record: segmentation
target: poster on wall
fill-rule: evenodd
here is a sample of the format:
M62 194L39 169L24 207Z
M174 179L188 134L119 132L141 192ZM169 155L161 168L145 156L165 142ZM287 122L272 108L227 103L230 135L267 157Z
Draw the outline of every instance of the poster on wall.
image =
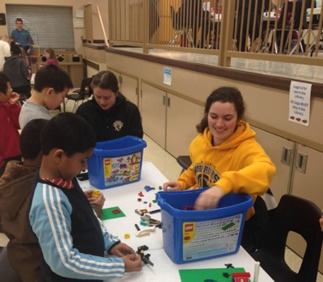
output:
M172 72L171 68L167 67L164 67L163 74L163 82L166 86L167 85L171 86L172 80Z
M291 81L289 97L289 121L291 121L305 126L309 126L310 105L311 91L312 84L295 81Z

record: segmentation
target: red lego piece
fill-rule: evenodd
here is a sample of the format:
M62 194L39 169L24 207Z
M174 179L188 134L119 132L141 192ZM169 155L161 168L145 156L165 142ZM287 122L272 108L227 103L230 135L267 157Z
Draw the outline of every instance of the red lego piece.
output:
M248 282L250 277L251 276L249 272L244 272L242 273L231 273L231 277L232 276L234 282Z

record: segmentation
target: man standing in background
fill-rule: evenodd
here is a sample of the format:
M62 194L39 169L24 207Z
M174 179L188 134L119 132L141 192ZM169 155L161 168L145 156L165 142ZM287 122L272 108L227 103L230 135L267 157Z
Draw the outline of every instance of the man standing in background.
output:
M23 21L21 18L17 18L16 21L16 29L12 31L12 33L11 35L16 43L18 43L25 51L27 55L29 55L31 51L31 45L35 44L34 43L32 38L28 30L23 29Z

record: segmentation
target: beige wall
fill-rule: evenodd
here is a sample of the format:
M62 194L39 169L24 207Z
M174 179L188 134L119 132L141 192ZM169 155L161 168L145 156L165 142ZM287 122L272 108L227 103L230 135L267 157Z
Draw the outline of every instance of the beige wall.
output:
M44 1L36 0L1 0L0 5L0 13L6 13L6 7L5 9L6 4L35 5L65 6L73 6L73 16L75 16L76 9L82 8L89 3L89 1L83 0L74 0L70 1L62 0L42 0ZM106 31L108 26L108 20L107 16L108 14L107 1L99 0L93 0L90 2L93 6L93 39L103 39L103 33L99 23L98 15L96 7L98 5L100 9L103 21ZM82 53L82 47L81 36L85 37L85 29L74 29L74 35L75 49L77 53ZM8 35L8 25L4 26L0 26L0 35Z

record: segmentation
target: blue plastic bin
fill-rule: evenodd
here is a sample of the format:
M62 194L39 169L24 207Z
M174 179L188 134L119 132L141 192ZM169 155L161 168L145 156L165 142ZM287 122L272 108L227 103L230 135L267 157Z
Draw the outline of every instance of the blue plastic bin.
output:
M194 190L175 192L159 192L156 196L161 209L163 232L163 243L165 251L174 262L179 264L222 256L236 253L239 250L245 219L247 209L253 205L251 196L244 194L229 194L224 196L216 209L198 211L192 210L184 210L188 207L193 207L198 196L202 192L207 189Z
M146 146L146 142L139 138L131 136L127 136L108 141L97 142L93 154L87 161L90 184L100 189L110 188L138 181L140 180L143 155L143 150Z

